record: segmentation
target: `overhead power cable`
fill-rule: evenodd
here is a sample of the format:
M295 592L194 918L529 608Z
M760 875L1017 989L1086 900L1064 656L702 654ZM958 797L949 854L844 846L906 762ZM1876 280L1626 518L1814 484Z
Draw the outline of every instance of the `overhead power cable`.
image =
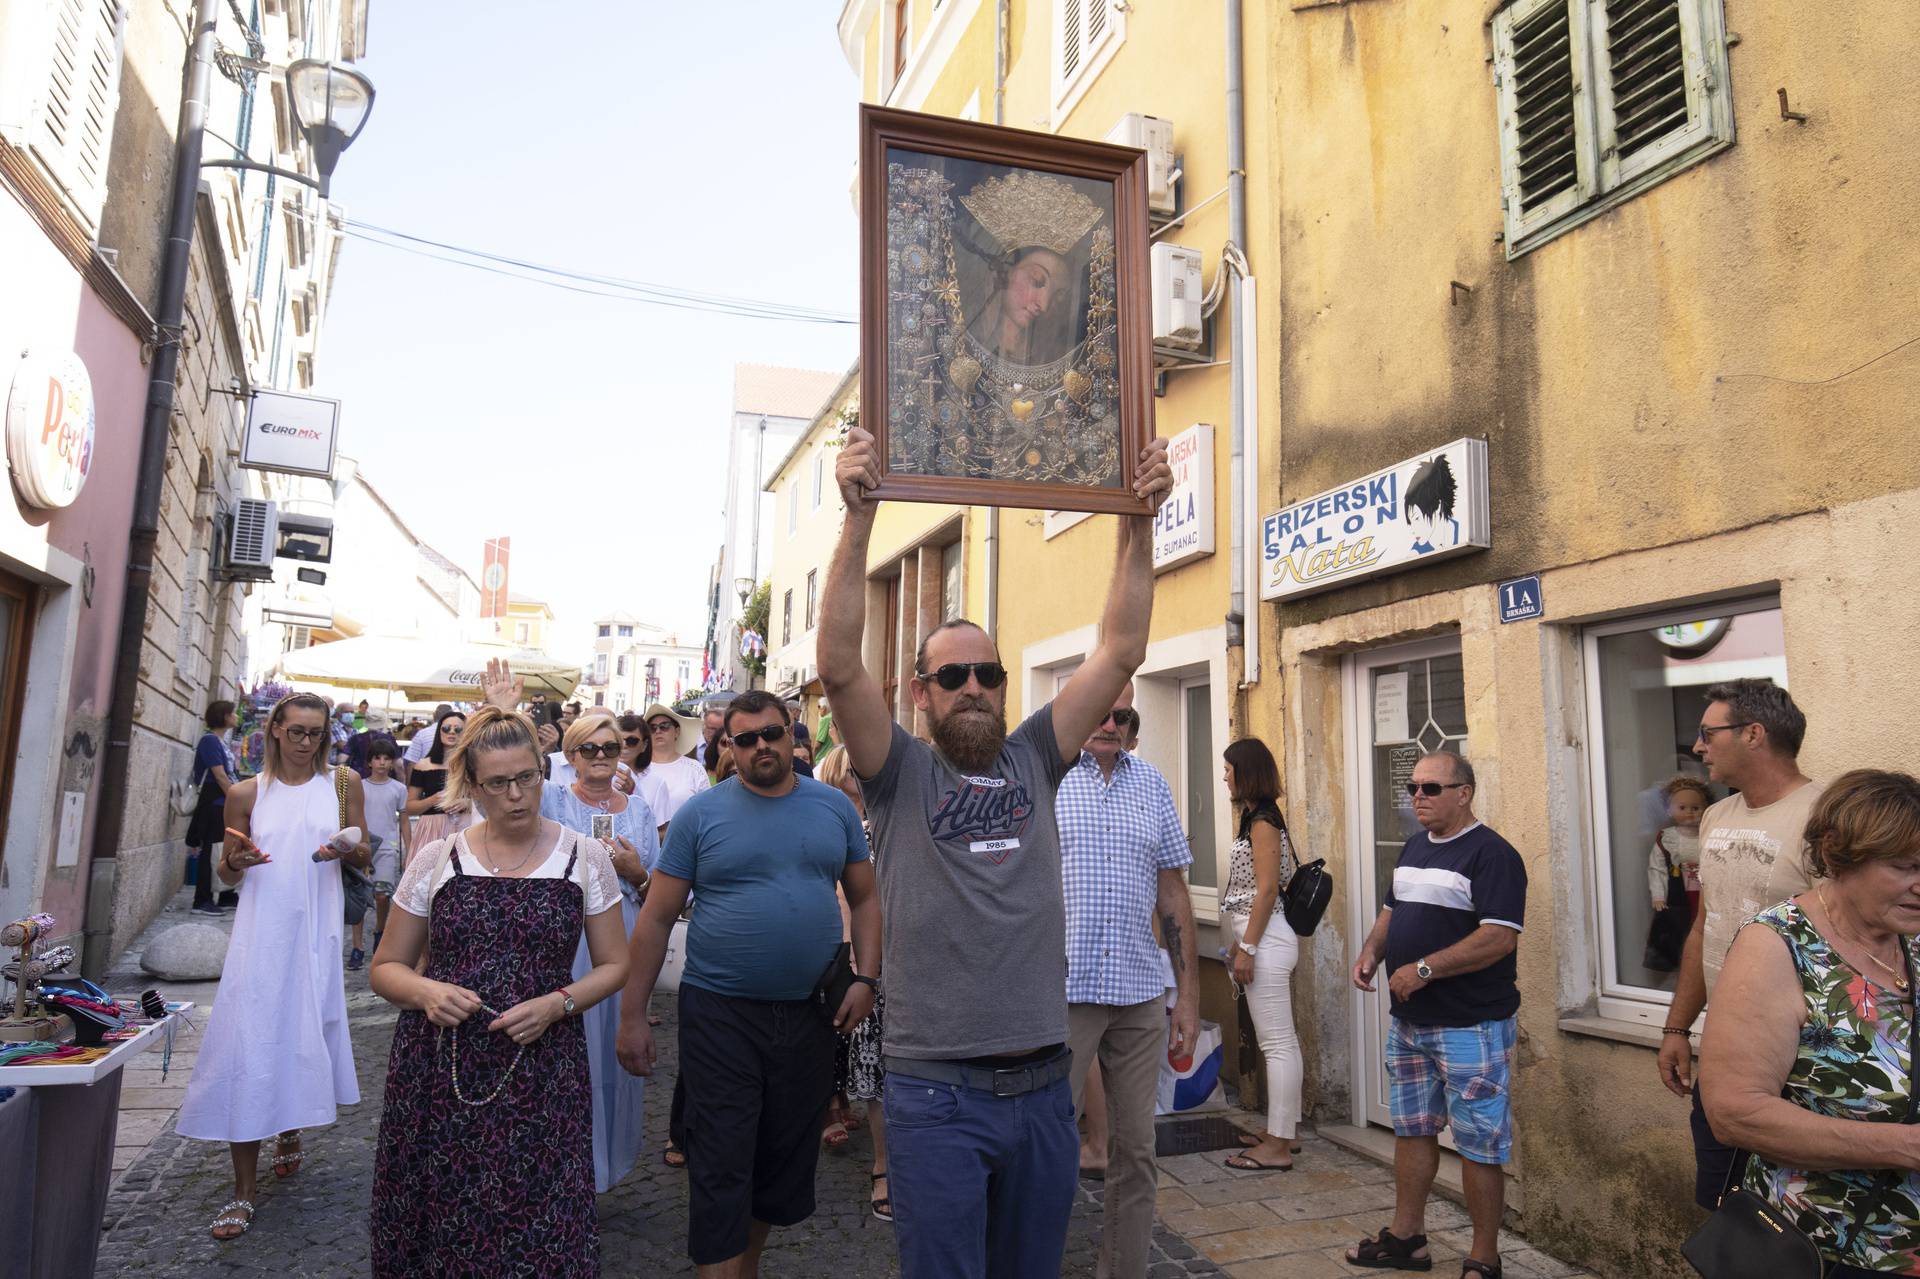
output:
M585 295L729 316L815 324L856 325L855 317L822 309L702 292L628 278L575 270L483 250L473 249L349 218L344 220L343 233L361 241L453 265Z

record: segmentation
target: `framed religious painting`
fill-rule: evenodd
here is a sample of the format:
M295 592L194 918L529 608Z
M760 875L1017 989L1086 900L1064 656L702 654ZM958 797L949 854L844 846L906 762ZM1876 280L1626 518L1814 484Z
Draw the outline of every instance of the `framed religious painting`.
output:
M862 422L873 434L881 462L881 499L1142 514L1148 509L1131 491L1134 465L1152 433L1149 247L1144 152L1119 146L868 106L861 111L862 302Z

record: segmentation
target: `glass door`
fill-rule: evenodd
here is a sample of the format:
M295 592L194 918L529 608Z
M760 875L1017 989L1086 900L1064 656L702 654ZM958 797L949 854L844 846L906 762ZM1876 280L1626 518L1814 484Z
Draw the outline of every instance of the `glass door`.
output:
M1405 787L1419 758L1440 749L1468 753L1461 657L1457 640L1449 638L1358 654L1346 659L1348 734L1348 810L1355 815L1350 834L1349 876L1354 887L1353 954L1370 930L1388 891L1402 846L1418 828ZM1379 973L1373 995L1356 990L1352 1092L1357 1122L1390 1126L1384 1053L1389 1011L1385 971Z

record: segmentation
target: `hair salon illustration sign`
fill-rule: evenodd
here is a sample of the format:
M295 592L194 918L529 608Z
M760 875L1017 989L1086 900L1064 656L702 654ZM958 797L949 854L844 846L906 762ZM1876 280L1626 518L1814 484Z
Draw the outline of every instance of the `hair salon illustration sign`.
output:
M20 496L33 508L52 509L68 506L78 497L89 475L95 439L95 409L89 373L79 356L72 352L29 352L22 357L13 377L6 406L6 450L11 473Z
M1461 439L1286 507L1263 518L1261 532L1261 599L1287 599L1448 558L1490 545L1486 442L1478 439Z

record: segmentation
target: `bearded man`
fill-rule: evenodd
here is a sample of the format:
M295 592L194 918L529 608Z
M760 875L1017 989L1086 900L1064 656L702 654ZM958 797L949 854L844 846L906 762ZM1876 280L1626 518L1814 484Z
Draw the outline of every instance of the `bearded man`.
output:
M894 723L877 683L862 664L867 549L878 504L867 495L880 481L872 435L855 426L835 466L847 512L823 600L818 663L840 738L859 777L878 854L886 1014L884 1032L890 1187L903 1279L1052 1279L1060 1273L1078 1169L1078 1142L1070 1082L1062 863L1053 805L1060 782L1144 658L1152 607L1151 516L1120 517L1117 560L1097 647L1058 695L1009 734L1005 720L1006 672L992 638L971 621L948 621L921 639L909 690L932 729L931 746ZM1156 508L1172 484L1164 440L1143 449L1132 478L1133 491Z

